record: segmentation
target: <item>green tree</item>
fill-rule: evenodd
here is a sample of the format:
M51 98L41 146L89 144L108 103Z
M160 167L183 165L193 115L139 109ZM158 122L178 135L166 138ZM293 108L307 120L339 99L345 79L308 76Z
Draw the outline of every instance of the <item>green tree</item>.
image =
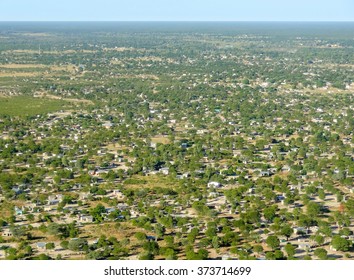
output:
M17 238L21 239L22 238L27 238L27 230L25 226L11 226L11 228L10 229L14 237Z
M61 234L63 229L62 226L56 223L50 223L47 227L47 232L51 235L59 235Z
M314 202L309 202L307 205L307 213L309 217L314 218L318 218L316 217L320 214L321 210L320 205L318 203Z
M345 251L343 252L349 251L352 246L351 242L348 240L339 236L340 235L334 235L332 239L331 244L333 247L335 249L339 251Z
M51 257L47 255L42 253L43 254L38 255L36 258L36 259L41 260L51 260L52 258Z
M219 243L220 243L218 236L214 236L212 239L212 245L214 249L218 249L220 245Z
M263 211L264 218L271 223L276 216L276 207L272 207L274 206L266 208Z
M66 250L67 248L68 250L69 245L69 241L65 240L63 240L60 244L61 247Z
M267 237L266 241L267 245L271 247L274 251L277 247L278 249L280 244L279 238L273 235L271 235Z
M295 254L296 253L295 246L289 243L287 243L284 247L284 249L288 257L289 258L293 258L293 257Z
M50 243L46 243L46 247L45 245L46 249L51 250L55 248L55 244L51 242Z
M138 239L137 240L141 241L145 241L147 237L145 233L141 232L136 232L134 236Z
M293 234L293 230L291 226L287 224L285 225L281 228L280 234L281 232L281 235L285 236L287 239L287 241L292 234Z
M259 254L263 252L263 247L261 245L257 244L258 245L254 245L253 248L253 252L259 255Z
M281 260L285 259L283 252L279 250L275 250L274 255L274 256L276 260Z
M102 214L106 212L105 208L102 204L98 204L95 208L91 209L90 214L92 215L96 222L101 222L103 221L103 217Z
M316 250L315 248L314 255L317 257L322 260L326 260L328 258L327 253L327 251L323 248L317 248Z
M74 251L81 251L85 250L88 244L86 240L82 238L75 238L70 241L68 245L68 249Z
M267 260L276 260L276 258L274 252L268 251L270 252L266 252L265 256Z
M208 254L209 254L207 250L205 249L200 249L197 251L197 255L199 260L207 260L208 258Z
M144 250L154 255L158 254L159 250L159 246L157 242L155 241L147 241L145 242L144 242L142 247L143 247Z
M318 246L319 246L323 245L325 240L324 236L323 236L319 234L313 236L311 236L311 239L315 242L316 242Z

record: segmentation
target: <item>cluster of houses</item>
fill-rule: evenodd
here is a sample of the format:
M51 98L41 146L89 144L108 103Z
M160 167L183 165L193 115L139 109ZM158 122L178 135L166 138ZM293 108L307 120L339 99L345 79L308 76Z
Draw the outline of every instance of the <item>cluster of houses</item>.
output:
M175 219L171 233L182 232L176 225L177 218L187 218L188 234L196 226L190 221L197 220L202 234L206 231L206 221L214 217L237 221L246 212L252 199L265 200L261 188L268 183L274 187L271 204L291 213L305 207L297 201L288 205L289 196L305 197L328 208L330 212L338 211L342 204L353 198L353 172L350 164L353 160L353 134L350 130L349 117L354 108L347 97L325 95L317 97L298 89L291 89L285 80L278 83L275 92L269 91L277 84L266 77L258 77L251 80L239 76L243 70L264 65L275 67L287 67L284 58L275 63L272 58L264 56L229 54L223 50L215 56L203 51L200 56L209 62L221 64L231 61L237 65L232 69L211 69L206 73L187 73L185 65L192 68L201 62L183 55L179 58L138 57L146 50L130 48L109 48L91 45L91 47L113 53L111 59L102 58L102 67L79 65L69 79L89 84L80 89L84 94L79 97L96 96L105 101L94 109L83 106L76 109L34 116L16 126L2 124L0 134L1 141L0 153L10 152L12 157L0 158L1 174L17 174L20 179L11 181L10 187L0 185L0 199L10 201L12 221L0 228L1 235L7 243L14 240L12 226L30 226L36 229L50 222L42 216L50 216L59 224L75 223L83 230L98 222L91 210L100 202L104 207L101 223L130 222L147 215L143 207L154 207L161 216L171 215ZM306 251L312 250L313 242L308 237L318 232L318 226L300 227L294 223L291 243ZM170 181L177 195L157 194L139 181L132 187L126 181L137 178L161 182ZM183 68L168 73L171 81L159 81L156 75L139 73L142 68L150 69L173 66L177 68L182 64ZM226 192L248 186L236 208L227 198ZM79 90L58 89L50 85L51 93L65 96L80 95ZM203 202L212 215L203 218L193 206L193 202ZM308 193L308 188L315 186L316 191L327 192L323 201L316 194ZM46 251L46 239L31 244L40 251ZM135 91L129 87L138 83L136 79L143 85L148 84L144 90ZM137 188L147 192L143 196L127 197L126 193L135 193ZM325 181L330 181L337 193L327 191L323 186ZM314 77L313 68L300 74L307 79ZM286 192L276 190L277 180L285 183ZM104 83L107 78L118 81L111 89ZM38 146L32 150L23 148L29 141ZM261 225L267 227L271 224L261 214ZM339 235L339 226L332 222L332 232ZM136 53L137 57L121 56L118 52ZM95 76L99 77L97 88L90 86ZM149 156L159 164L146 164ZM136 69L122 67L133 62ZM237 40L247 40L252 37L237 36ZM354 232L353 218L348 228ZM167 213L163 207L170 207L173 213ZM186 197L187 187L194 190ZM148 239L157 240L149 232ZM351 233L345 239L354 240ZM31 174L26 178L20 177L26 173ZM261 237L263 244L267 234ZM109 98L100 98L109 94ZM160 141L151 141L155 137ZM0 258L5 255L0 251Z

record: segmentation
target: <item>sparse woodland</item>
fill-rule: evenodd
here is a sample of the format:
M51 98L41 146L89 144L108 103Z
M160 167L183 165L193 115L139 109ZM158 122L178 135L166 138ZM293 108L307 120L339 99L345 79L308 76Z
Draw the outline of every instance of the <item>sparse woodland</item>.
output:
M70 28L65 24L55 26L19 25L12 29L5 23L0 23L0 259L313 259L350 259L354 257L354 152L354 55L353 24L344 29L339 23L326 27L332 32L325 32L313 25L289 26L286 31L278 26L245 26L217 24L213 27L167 23L163 26L133 24L120 26L108 23L94 26L76 24Z

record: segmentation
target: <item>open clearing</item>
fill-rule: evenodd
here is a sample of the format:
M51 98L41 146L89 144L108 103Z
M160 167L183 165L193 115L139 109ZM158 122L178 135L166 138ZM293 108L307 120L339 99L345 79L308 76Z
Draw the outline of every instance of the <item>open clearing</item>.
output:
M28 116L46 113L57 111L70 107L70 103L66 101L62 100L58 100L43 98L37 98L26 96L17 96L15 97L0 97L0 115L21 116Z

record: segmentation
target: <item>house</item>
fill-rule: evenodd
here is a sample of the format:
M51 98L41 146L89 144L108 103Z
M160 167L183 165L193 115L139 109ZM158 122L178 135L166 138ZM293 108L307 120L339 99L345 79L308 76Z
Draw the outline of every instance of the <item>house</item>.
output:
M149 241L157 241L157 237L155 236L146 236L146 239Z
M41 250L45 250L46 248L46 242L37 242L36 245L37 249Z
M218 197L218 193L216 192L210 192L208 196L210 198L217 198Z
M15 209L13 210L15 210L15 214L16 216L23 215L23 210L19 208L16 206L15 205Z
M118 199L123 199L125 197L123 193L119 190L113 190L112 194L110 195L116 197Z
M312 233L317 233L319 229L319 227L317 226L312 226L311 225L310 230Z
M59 194L55 195L50 195L48 198L48 205L55 205L60 203L63 199L63 195Z
M176 179L179 179L180 180L185 178L181 175L176 175Z
M230 255L229 254L225 254L221 256L221 258L224 262L224 260L228 260L232 259Z
M221 183L213 181L214 182L209 182L207 186L209 187L207 188L220 188L222 186Z
M302 244L299 244L298 248L302 250L309 251L311 247L309 244L305 243L300 243Z
M119 155L120 156L116 156L117 159L119 163L122 163L124 161L124 157Z
M129 205L125 203L118 203L117 205L117 209L120 211L124 211L128 209L129 209Z
M113 207L109 207L111 208L107 208L105 209L105 213L103 213L103 214L105 218L105 220L107 220L111 218L111 216L108 216L112 213L115 213L117 210Z
M100 169L98 170L96 170L95 175L95 176L99 176L103 174L107 174L109 171L108 170Z
M330 251L331 250L336 252L338 250L336 249L331 245L330 247Z
M196 133L199 135L207 134L208 132L208 130L206 129L199 129L199 131L198 129Z
M136 218L140 216L140 213L137 211L133 209L130 211L130 217L132 218Z
M106 155L106 151L102 149L98 149L100 150L97 150L97 154L100 155Z
M48 211L49 212L54 211L58 208L54 205L45 205L43 208L44 211Z
M79 199L82 200L88 199L90 195L90 193L86 193L82 192L83 193L79 193Z
M22 192L21 188L16 186L14 187L12 187L12 191L15 192L16 195L23 193Z
M303 227L295 227L294 229L294 233L298 235L303 234L309 234L309 230Z
M107 129L111 129L113 125L111 122L106 122L102 124L103 127Z
M181 148L187 148L188 147L188 143L184 142L182 143L181 144Z
M261 177L269 177L270 176L270 172L268 171L261 171L260 174Z
M292 169L287 165L284 165L282 168L282 171L288 172Z
M5 237L12 237L13 235L9 228L3 228L2 236Z
M168 175L169 173L169 168L168 167L164 167L164 168L159 169L159 172L165 175Z
M85 223L93 223L94 218L90 215L80 215L79 217L79 221Z

